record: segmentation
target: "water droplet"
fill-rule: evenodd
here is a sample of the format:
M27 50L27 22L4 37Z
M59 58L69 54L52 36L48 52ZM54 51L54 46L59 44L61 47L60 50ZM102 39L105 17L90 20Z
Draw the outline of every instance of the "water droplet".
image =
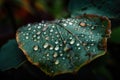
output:
M63 44L60 44L60 46L63 46Z
M54 24L52 27L53 28L55 28Z
M48 58L49 54L48 52L46 56L47 56Z
M74 44L75 42L75 40L73 38L70 42L70 44Z
M95 28L96 27L92 26L91 29L94 30Z
M35 41L37 41L37 39L32 40Z
M49 40L49 39L48 35L46 38L45 36L45 40Z
M68 44L66 44L64 48L65 53L66 52L70 50L71 50L71 46Z
M40 36L37 36L37 39L40 39Z
M84 47L85 46L88 44L84 42L82 43Z
M55 33L56 34L58 34L57 30Z
M51 47L48 49L53 50L53 46L49 46Z
M34 39L36 36L37 35L33 35Z
M28 24L28 26L31 26L31 24Z
M82 48L78 47L79 50Z
M84 22L80 22L80 24L79 25L83 27L87 26L86 25L86 23Z
M38 29L42 28L40 27L42 26L38 26ZM39 25L41 25L40 23Z
M33 30L33 32L36 32L36 30Z
M78 44L77 42L76 46L80 46L79 42Z
M26 33L27 37L29 34L30 33Z
M94 43L91 43L93 44L89 44L92 46L94 46Z
M53 29L51 29L50 32L53 32Z
M65 57L61 58L64 60L65 60Z
M92 37L93 36L89 36L90 40Z
M71 39L72 39L72 37L68 38Z
M68 25L65 23L62 25L66 27Z
M62 52L60 55L61 56L63 56Z
M29 39L29 37L27 36L24 38Z
M81 36L82 37L84 37L83 33Z
M46 34L46 32L43 33Z
M69 21L69 25L72 25L74 23L70 22Z
M58 44L58 41L55 41L55 44Z
M54 48L56 51L59 50L59 46L55 46L57 47Z
M56 60L55 63L56 65L59 64L59 60Z
M56 36L59 37L59 35Z
M33 47L34 51L37 51L39 48L37 45Z
M55 52L53 56L53 57L57 58L56 57L59 55Z
M35 34L39 35L41 32L39 31Z
M49 46L48 42L47 44L46 42L43 47L46 48Z
M31 26L30 28L27 29L30 30L31 30Z

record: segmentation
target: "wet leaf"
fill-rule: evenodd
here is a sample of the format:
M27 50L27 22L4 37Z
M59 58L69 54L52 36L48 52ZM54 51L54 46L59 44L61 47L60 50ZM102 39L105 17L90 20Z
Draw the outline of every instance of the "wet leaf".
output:
M59 20L51 21L32 24L28 24L28 25L21 28L17 31L17 35L16 38L20 48L24 53L29 61L40 68L41 70L47 74L54 76L55 75L66 73L72 73L77 71L84 65L88 63L96 58L105 54L106 53L107 39L110 35L111 30L110 29L110 23L109 19L105 17L101 17L96 15L84 15L74 18L61 19Z

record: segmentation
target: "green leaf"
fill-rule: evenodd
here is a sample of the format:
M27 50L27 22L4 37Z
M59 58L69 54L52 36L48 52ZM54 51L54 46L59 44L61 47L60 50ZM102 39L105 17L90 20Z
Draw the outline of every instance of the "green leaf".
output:
M83 15L75 18L70 18L57 20L49 22L45 22L33 24L28 24L27 26L20 28L17 32L17 36L16 38L20 48L24 53L29 61L33 64L37 66L43 71L47 74L52 75L56 75L64 73L70 73L78 71L81 67L91 61L100 56L104 55L106 53L106 49L107 43L106 45L107 40L107 36L111 35L110 34L110 22L108 18L94 15Z
M101 16L106 16L110 18L119 18L120 16L119 10L120 12L119 7L120 9L119 3L120 5L120 0L108 0L110 1L106 0L70 0L69 4L68 9L71 14L71 16L77 16L75 15L79 16L77 15L88 14L95 14Z
M24 57L22 52L18 47L17 43L15 39L11 40L10 40L4 45L0 48L0 70L2 71L7 70L13 68L17 68L25 61L25 57Z
M110 40L115 43L120 43L120 27L116 28L112 30L111 39Z

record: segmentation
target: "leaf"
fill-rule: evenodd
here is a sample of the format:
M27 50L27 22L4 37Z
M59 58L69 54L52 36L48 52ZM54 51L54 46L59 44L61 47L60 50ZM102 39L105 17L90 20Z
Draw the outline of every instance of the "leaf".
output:
M28 25L21 28L17 31L16 38L19 45L19 47L24 53L29 61L33 64L37 66L44 72L49 75L55 76L56 75L66 73L71 73L76 72L84 65L88 63L96 58L105 54L106 53L107 39L110 34L110 22L107 17L102 17L94 15L84 15L74 18L62 19L49 22L44 22L33 24L28 24Z
M110 1L104 0L70 0L68 8L69 12L71 12L71 16L75 16L78 15L76 16L83 14L95 14L101 16L106 16L110 18L119 18L120 16L120 12L119 14L120 10L119 7L120 9L119 3L120 5L120 0L108 0Z
M7 70L13 68L17 68L25 61L25 57L24 57L22 52L18 47L17 43L15 39L11 39L13 40L9 40L6 44L1 47L0 52L0 70L2 71Z
M111 39L110 40L115 43L120 43L120 27L116 28L112 30Z

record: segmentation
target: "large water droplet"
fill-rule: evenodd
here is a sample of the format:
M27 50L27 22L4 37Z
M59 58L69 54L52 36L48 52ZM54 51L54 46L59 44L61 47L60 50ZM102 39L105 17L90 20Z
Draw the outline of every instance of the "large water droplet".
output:
M56 60L55 63L56 65L59 64L59 60Z
M75 40L73 38L70 42L70 44L74 44L75 42Z
M45 48L46 48L50 45L47 43L46 43L42 46Z
M36 51L40 48L36 45L36 46L33 47L33 50Z
M57 58L56 57L59 55L55 52L53 56L53 57Z
M57 51L58 49L59 51L59 46L57 46L53 49Z

